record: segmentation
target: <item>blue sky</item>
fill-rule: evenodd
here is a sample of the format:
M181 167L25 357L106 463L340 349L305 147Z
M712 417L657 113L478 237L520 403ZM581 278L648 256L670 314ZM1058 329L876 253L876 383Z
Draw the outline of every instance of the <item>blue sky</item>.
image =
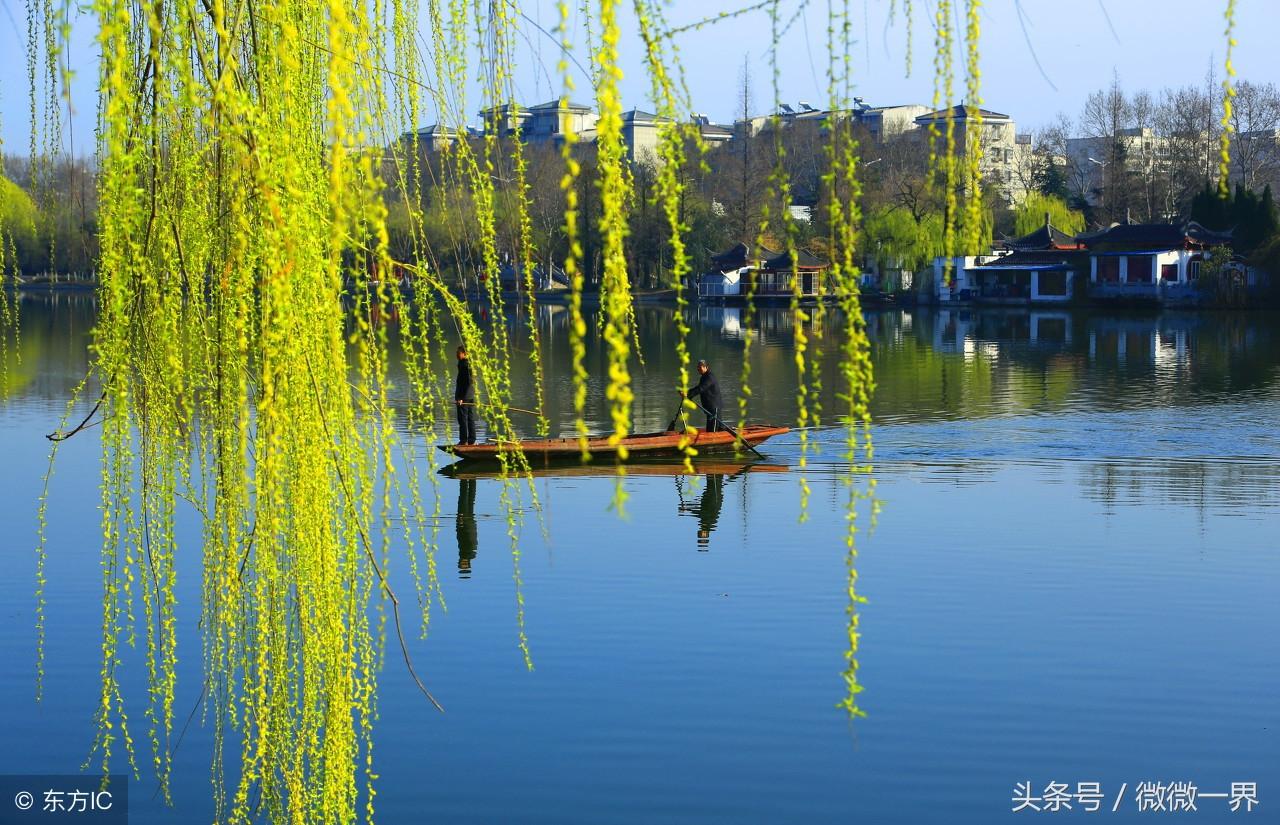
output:
M1020 130L1044 126L1060 110L1076 116L1089 92L1108 85L1116 75L1127 90L1164 88L1202 82L1211 64L1221 73L1225 0L987 0L982 7L982 97L986 107L1014 116ZM858 94L872 105L931 102L933 91L933 0L910 0L914 25L911 77L905 76L906 38L902 0L851 0L857 41L853 49ZM769 20L761 11L680 36L680 46L696 109L719 121L730 121L737 112L741 69L745 57L753 66L756 108L760 113L770 108ZM28 143L27 84L24 51L25 10L20 0L0 0L0 118L6 152L23 153ZM793 103L804 100L820 105L825 95L826 2L812 2L781 43L781 99ZM1237 0L1237 46L1233 60L1242 79L1280 83L1280 61L1273 51L1280 40L1280 18L1273 0ZM71 48L77 78L73 90L76 153L92 147L95 69L92 18L80 16ZM556 55L551 41L530 28L517 87L526 103L542 102L560 94L555 72ZM650 107L633 20L624 14L624 105ZM672 23L678 25L751 4L751 0L732 2L673 0L668 14ZM529 17L550 29L556 20L555 3L539 0L520 4ZM796 0L784 0L784 17L801 6ZM890 7L896 5L896 23L888 27ZM580 90L574 97L586 101L589 96Z

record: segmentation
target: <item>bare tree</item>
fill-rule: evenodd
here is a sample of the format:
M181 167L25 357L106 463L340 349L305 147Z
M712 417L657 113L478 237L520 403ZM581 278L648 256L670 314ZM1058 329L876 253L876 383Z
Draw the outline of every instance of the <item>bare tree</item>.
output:
M715 171L714 199L723 207L725 221L738 240L751 244L756 235L768 186L773 136L768 133L754 134L752 111L754 97L750 61L745 55L740 77L739 116L732 142L713 154L708 160Z
M940 206L938 188L929 184L928 148L921 132L917 131L894 136L886 139L877 149L878 157L865 162L863 167L864 209L868 214L883 206L904 209L916 223L920 223L926 215L938 211Z
M1132 126L1132 107L1119 83L1118 76L1113 76L1112 84L1106 89L1090 93L1082 110L1079 123L1083 137L1092 139L1090 144L1096 153L1091 152L1081 161L1098 168L1086 167L1090 190L1098 195L1103 219L1110 222L1125 217L1129 207L1129 145L1123 133Z
M1168 214L1185 214L1194 195L1215 178L1217 166L1216 150L1211 156L1206 149L1209 134L1217 135L1216 127L1212 123L1215 103L1203 87L1186 86L1178 89L1167 89L1162 92L1156 119L1158 134L1161 138L1165 161L1162 167L1166 179L1164 211Z
M1087 205L1089 198L1089 185L1092 165L1084 157L1070 150L1069 142L1077 132L1077 124L1066 112L1059 112L1052 123L1040 129L1034 136L1035 155L1037 159L1037 172L1040 176L1036 188L1046 194L1055 194L1082 206ZM1061 175L1061 190L1053 179Z
M1273 83L1255 84L1244 80L1237 87L1231 122L1235 134L1231 148L1232 178L1247 189L1259 191L1269 184L1275 186L1280 180L1280 92Z

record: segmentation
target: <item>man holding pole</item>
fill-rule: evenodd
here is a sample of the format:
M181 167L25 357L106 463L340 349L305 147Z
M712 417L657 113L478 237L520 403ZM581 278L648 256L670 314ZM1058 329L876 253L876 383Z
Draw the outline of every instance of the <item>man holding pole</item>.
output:
M715 432L721 430L720 415L721 401L720 392L717 381L704 359L699 359L697 366L700 377L698 384L682 395L690 399L700 398L700 404L706 415L706 432Z
M456 351L458 362L458 370L455 385L455 400L457 407L457 416L459 428L459 445L468 445L476 443L475 392L466 346L459 346Z

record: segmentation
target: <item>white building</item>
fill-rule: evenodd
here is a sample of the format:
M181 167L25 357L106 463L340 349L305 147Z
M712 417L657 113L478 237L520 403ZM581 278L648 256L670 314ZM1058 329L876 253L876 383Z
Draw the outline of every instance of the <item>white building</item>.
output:
M916 119L929 113L929 107L917 104L865 108L859 112L858 122L868 130L873 140L878 143L917 128Z
M1211 231L1191 220L1184 225L1164 224L1116 224L1105 230L1079 237L1089 250L1091 295L1104 299L1124 299L1137 298L1163 300L1167 293L1188 290L1199 277L1201 264L1208 249L1230 242L1231 234Z
M934 128L944 136L949 121L952 125L956 156L967 159L970 151L970 126L976 129L981 153L979 172L984 182L994 183L1002 197L1013 203L1020 203L1027 193L1023 183L1015 172L1025 160L1025 155L1031 151L1030 137L1017 135L1015 122L1009 115L965 105L957 105L945 109L926 113L915 118L916 127L923 129Z
M1148 177L1154 173L1169 169L1173 139L1156 134L1150 127L1136 127L1117 130L1112 136L1094 136L1071 138L1066 141L1066 161L1069 183L1074 192L1091 204L1097 203L1108 174L1117 171L1107 168L1113 163L1122 163L1125 173Z

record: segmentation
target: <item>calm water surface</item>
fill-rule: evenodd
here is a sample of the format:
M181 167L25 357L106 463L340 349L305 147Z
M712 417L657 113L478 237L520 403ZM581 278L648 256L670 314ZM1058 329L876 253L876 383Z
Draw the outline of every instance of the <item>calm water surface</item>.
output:
M438 478L444 514L441 566L448 605L413 655L447 714L430 711L394 655L382 675L376 745L381 822L948 822L1010 822L1015 783L1102 783L1102 821L1147 821L1132 799L1136 783L1187 781L1216 794L1241 781L1257 782L1260 808L1232 816L1224 799L1201 799L1184 821L1273 821L1280 804L1280 530L1280 322L1268 315L1116 315L913 310L869 314L876 371L876 474L882 511L872 534L860 533L862 720L839 712L845 607L839 434L821 433L806 476L813 492L801 525L797 436L767 443L772 471L629 476L627 521L607 510L614 481L587 475L538 478L546 537L531 515L520 537L526 624L535 670L527 671L517 645L513 564L495 480ZM74 773L87 756L98 689L98 446L92 429L66 444L51 484L47 688L43 703L33 702L34 514L51 432L84 371L92 307L84 298L26 300L19 365L10 369L10 399L0 410L0 495L6 574L0 578L0 773ZM175 757L175 810L156 802L146 775L133 789L133 823L209 821L211 733L196 714ZM753 348L753 421L795 416L792 321L784 311L760 315L761 345ZM670 309L639 310L647 365L637 372L637 427L661 427L674 409L674 324ZM694 357L708 357L732 399L743 356L743 319L735 309L692 312ZM200 695L198 556L181 562L179 729ZM563 311L542 307L552 419L569 432L569 352ZM823 359L827 406L834 409L835 361ZM126 685L138 699L144 692L136 666ZM605 356L594 342L588 355L597 374ZM1129 787L1117 813L1109 811L1123 783ZM602 429L605 410L596 402L591 422ZM533 399L527 378L515 394Z

